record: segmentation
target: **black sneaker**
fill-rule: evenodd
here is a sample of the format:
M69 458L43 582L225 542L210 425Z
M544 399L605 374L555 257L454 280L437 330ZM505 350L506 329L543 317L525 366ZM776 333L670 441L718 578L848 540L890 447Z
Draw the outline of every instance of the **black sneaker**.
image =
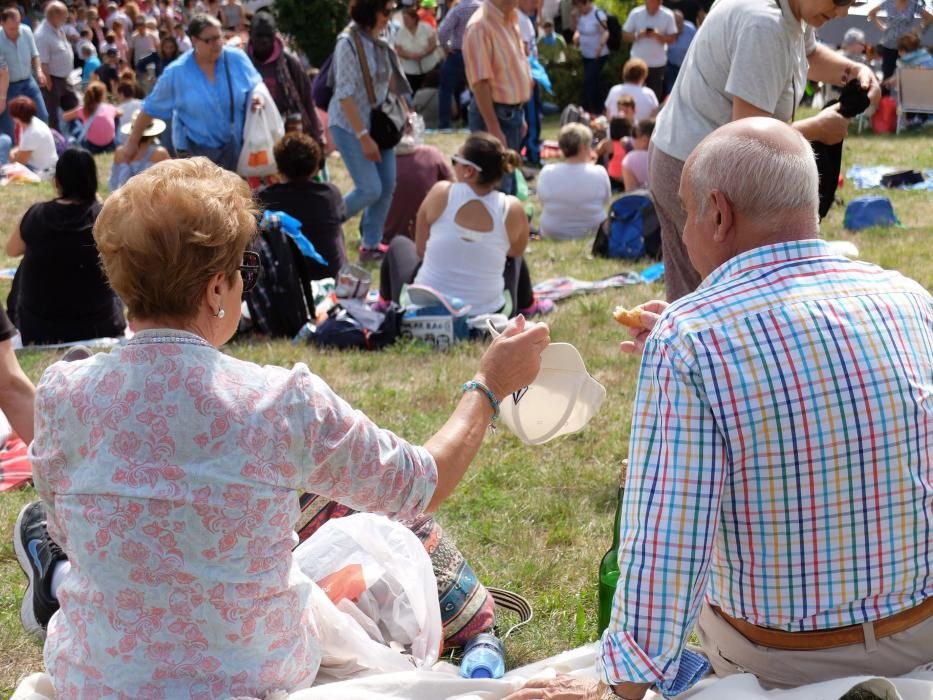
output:
M44 638L48 623L52 616L59 608L59 603L51 593L51 580L56 562L68 559L61 549L48 534L45 508L41 501L35 501L23 507L18 516L15 526L13 540L15 552L19 563L29 580L29 584L25 592L21 607L21 621L27 632Z

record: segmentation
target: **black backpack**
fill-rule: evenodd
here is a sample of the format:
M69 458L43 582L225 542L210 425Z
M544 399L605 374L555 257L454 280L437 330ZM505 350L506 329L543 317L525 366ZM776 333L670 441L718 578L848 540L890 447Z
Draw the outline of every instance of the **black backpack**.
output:
M606 46L611 51L618 51L622 45L622 26L617 16L597 8L597 19L603 28L609 31L609 36Z
M646 255L659 260L661 251L660 225L650 193L646 190L637 190L622 195L611 204L609 216L600 226L593 243L592 252L594 256L635 260Z
M333 59L333 53L326 58L312 84L312 97L316 107L326 112L327 111L334 92L333 85L331 81L331 74Z
M267 336L293 338L309 319L314 317L315 304L310 277L303 257L294 241L283 231L277 217L270 217L269 222L261 227L255 245L261 259L261 275L256 285L245 297L253 325L251 331Z

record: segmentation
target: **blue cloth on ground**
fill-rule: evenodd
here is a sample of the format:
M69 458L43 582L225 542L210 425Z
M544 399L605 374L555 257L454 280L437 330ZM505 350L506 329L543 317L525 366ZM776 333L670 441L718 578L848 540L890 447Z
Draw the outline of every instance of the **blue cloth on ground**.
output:
M851 200L847 205L844 217L844 227L849 230L859 230L876 226L889 226L901 224L894 213L892 204L887 197L879 196L863 196Z
M869 166L853 165L846 173L845 177L858 189L879 188L883 187L881 181L883 176L904 169L891 166ZM933 191L933 169L923 169L924 182L902 187L897 189Z

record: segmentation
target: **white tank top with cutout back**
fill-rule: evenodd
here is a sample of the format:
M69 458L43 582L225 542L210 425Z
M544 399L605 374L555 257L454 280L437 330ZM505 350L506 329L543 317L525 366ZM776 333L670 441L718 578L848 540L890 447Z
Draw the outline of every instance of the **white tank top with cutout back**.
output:
M470 315L498 312L504 305L503 274L507 253L511 245L506 226L508 207L508 196L496 190L484 196L477 195L466 183L455 183L449 188L447 205L441 216L432 224L423 262L414 280L416 284L432 287L449 298L456 297L472 307ZM491 231L475 231L459 225L455 220L458 211L465 205L474 200L481 202L493 220Z

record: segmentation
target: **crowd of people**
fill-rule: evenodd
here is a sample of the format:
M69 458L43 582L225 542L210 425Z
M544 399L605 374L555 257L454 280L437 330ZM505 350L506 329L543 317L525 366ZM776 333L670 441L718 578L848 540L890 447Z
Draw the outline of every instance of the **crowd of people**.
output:
M23 256L0 325L0 406L30 448L39 500L19 513L13 543L30 583L21 613L26 630L46 637L46 667L61 697L92 697L106 685L129 697L263 695L312 683L321 660L308 578L293 562L297 518L328 502L338 504L313 522L354 511L380 512L402 522L428 545L439 537L431 515L463 478L504 398L532 382L549 339L548 326L525 320L555 308L534 296L526 253L533 223L519 197L523 166L536 163L542 102L538 68L582 54L581 104L607 133L572 120L558 132L559 159L536 174L543 238L589 238L603 222L614 191L650 191L661 225L667 299L647 302L622 349L643 358L634 404L629 473L620 531L620 577L610 624L597 653L600 686L562 677L530 684L511 698L641 698L650 686L675 696L711 666L717 675L751 671L767 686L786 687L856 672L893 674L933 660L933 571L931 567L933 303L927 290L895 273L840 257L819 240L818 174L810 142L840 143L849 124L834 106L797 120L807 79L838 87L853 79L876 105L883 85L851 35L838 53L815 41L814 29L848 12L848 0L720 0L716 3L644 0L617 27L630 53L616 85L605 91L601 79L615 29L609 14L590 0L353 0L330 61L315 79L268 12L248 13L238 0L48 1L34 33L29 6L0 0L0 160L17 163L53 180L56 198L30 206L6 243L7 256ZM262 262L250 247L263 209L296 218L325 263L307 263L311 278L336 277L349 260L344 224L359 214L358 262L380 265L380 310L402 299L404 286L419 283L484 313L512 316L507 331L490 344L449 421L421 447L373 424L301 363L290 370L237 361L217 350L238 331L243 295L256 285ZM11 337L39 345L124 334L128 318L134 337L112 352L54 364L34 389L12 355ZM440 558L458 562L459 580L436 571L441 600L453 587L465 593L444 619L457 643L491 626L490 603L460 553L447 543ZM286 127L272 149L277 175L248 179L235 175L250 114L275 109ZM886 0L885 38L903 63L920 60L910 32L933 19L909 0ZM414 106L432 89L442 130L463 118L470 130L451 158L422 141ZM328 180L327 155L337 150L353 184L345 193ZM99 197L96 154L114 150L108 198ZM695 623L707 659L685 648Z

